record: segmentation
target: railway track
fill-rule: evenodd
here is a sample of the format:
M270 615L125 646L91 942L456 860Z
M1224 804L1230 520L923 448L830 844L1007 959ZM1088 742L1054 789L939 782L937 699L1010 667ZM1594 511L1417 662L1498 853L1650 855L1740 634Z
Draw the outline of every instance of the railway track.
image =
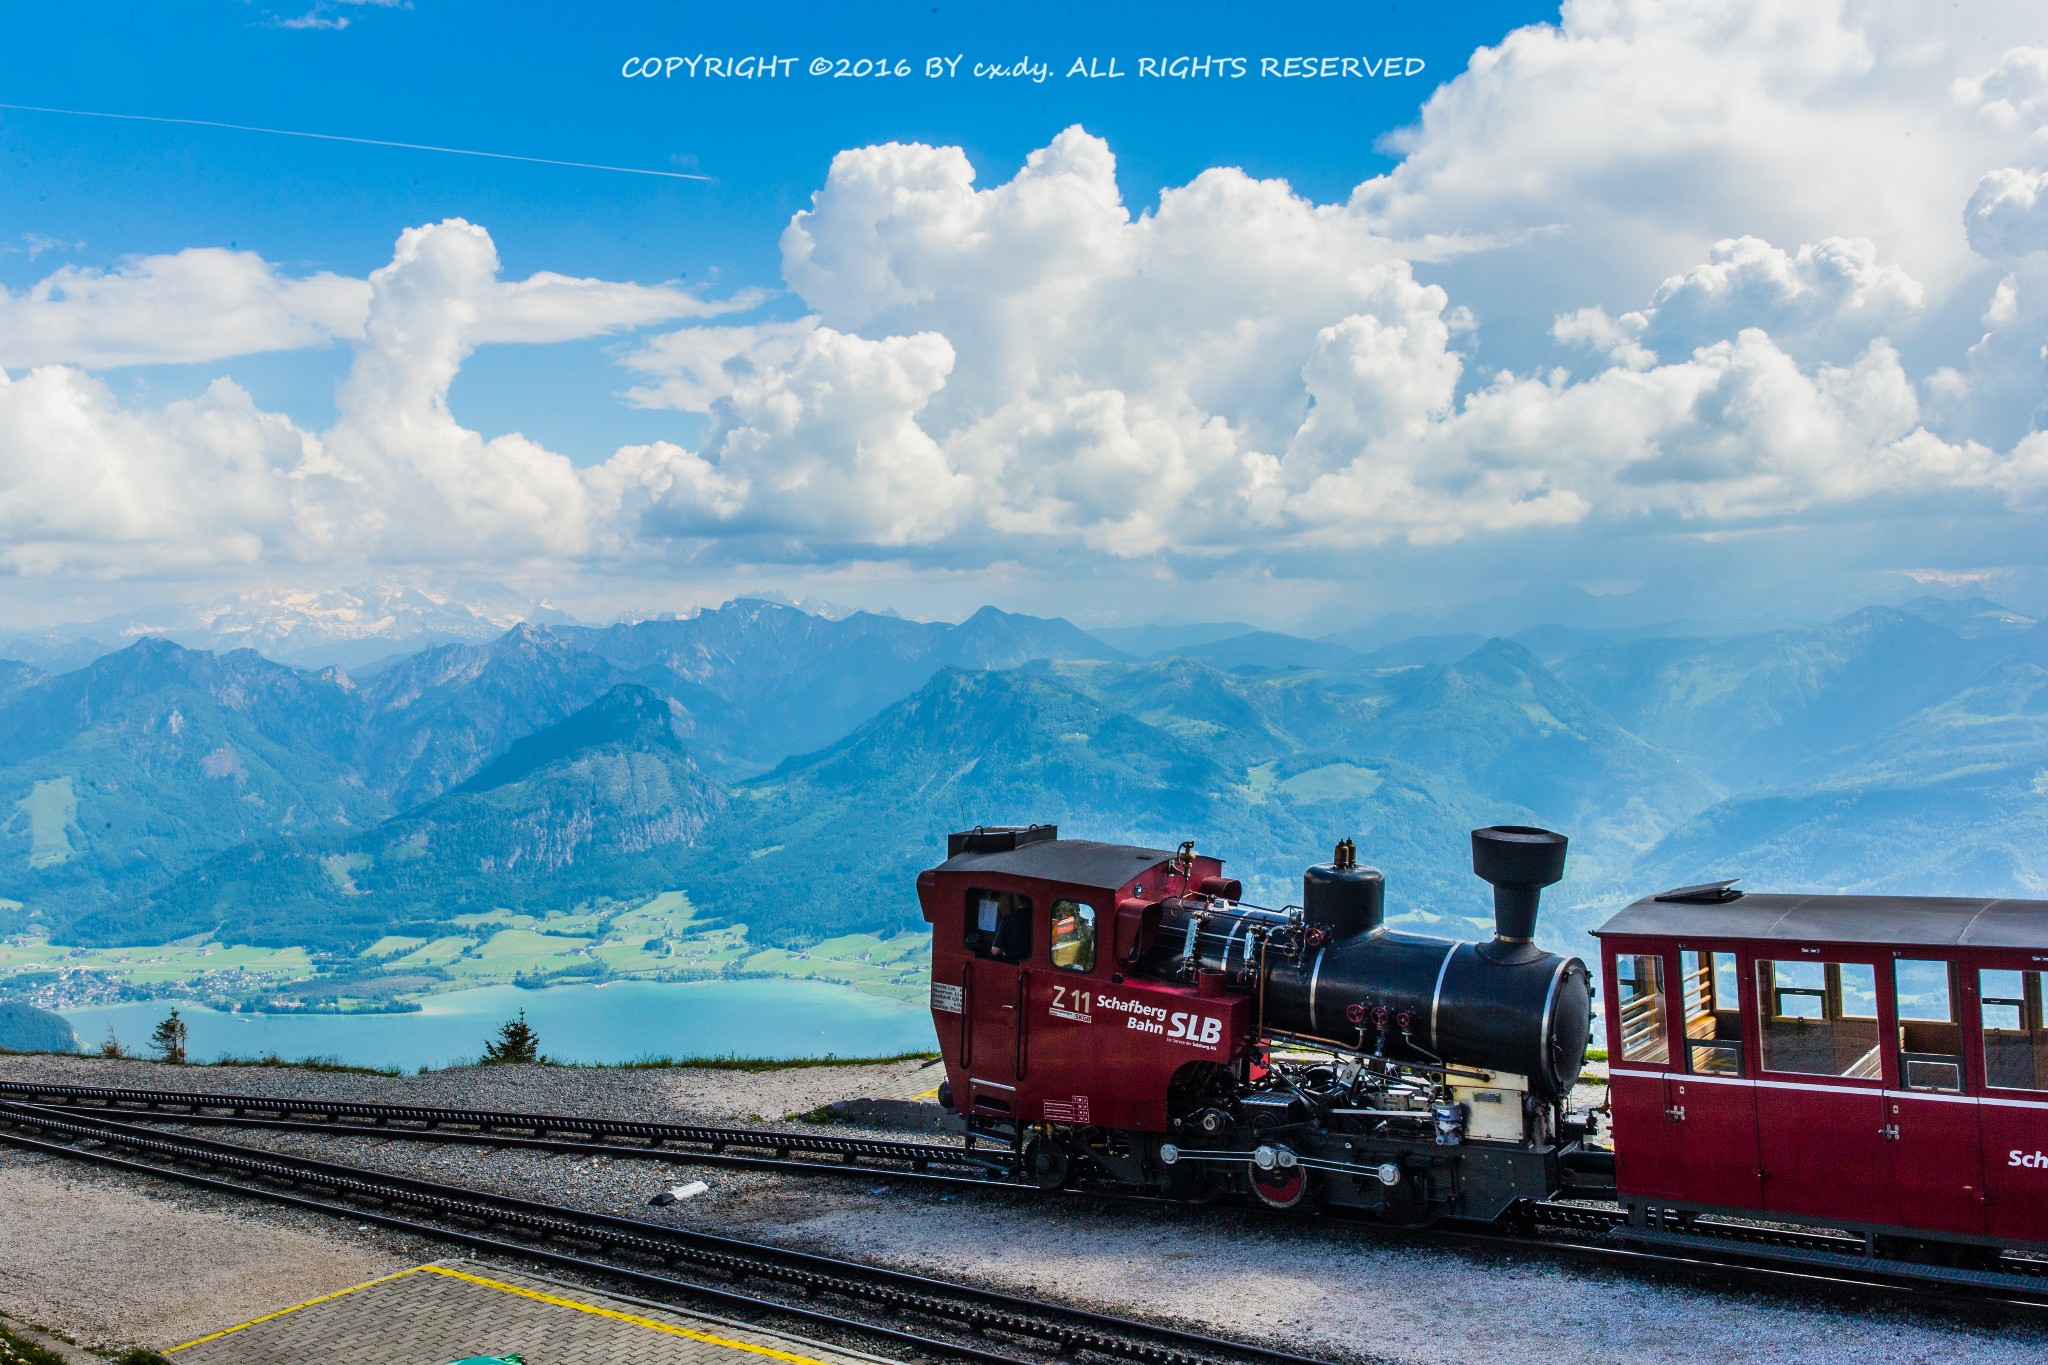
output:
M10 1100L38 1106L47 1114L91 1122L121 1119L160 1124L235 1126L366 1138L448 1142L737 1166L803 1175L847 1176L1041 1193L1009 1175L1009 1149L773 1130L400 1104L0 1081L0 1109ZM1639 1267L1731 1273L1768 1285L1906 1291L1932 1298L2048 1309L2048 1262L2009 1257L1989 1268L1934 1266L1871 1257L1861 1237L1706 1217L1677 1226L1632 1226L1624 1210L1601 1204L1553 1201L1533 1206L1523 1232L1427 1230L1431 1238L1493 1249L1533 1245ZM1145 1196L1084 1188L1061 1193L1154 1201Z
M1318 1365L1311 1357L812 1253L258 1149L186 1134L169 1134L111 1118L0 1100L0 1143L263 1200L633 1283L643 1290L709 1303L758 1318L781 1318L932 1357L1011 1365L1083 1359L1143 1365ZM685 1268L698 1278L680 1279L673 1271Z
M0 1098L87 1114L182 1124L274 1129L335 1135L450 1142L566 1153L648 1158L811 1174L885 1175L951 1184L1003 1180L1010 1167L1008 1149L975 1148L968 1144L861 1138L819 1133L400 1104L0 1081Z

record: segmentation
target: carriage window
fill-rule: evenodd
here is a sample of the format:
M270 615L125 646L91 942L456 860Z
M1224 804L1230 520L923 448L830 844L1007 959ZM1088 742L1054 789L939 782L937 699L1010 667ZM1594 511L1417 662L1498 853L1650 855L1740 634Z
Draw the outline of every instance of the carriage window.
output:
M1955 968L1946 961L1899 959L1894 962L1899 1036L1899 1074L1906 1089L1961 1093L1963 1080L1960 1020L1955 1009Z
M1689 1070L1696 1074L1740 1076L1743 1072L1741 1053L1741 1023L1736 955L1729 952L1688 951L1680 953L1683 1017Z
M1032 942L1031 898L1014 893L974 889L967 892L964 946L979 958L1004 962L1019 962L1030 955Z
M2044 972L1995 969L1980 970L1979 984L1986 1083L1993 1087L2039 1091L2048 1090L2048 1028L2043 1027Z
M1095 961L1096 912L1093 906L1069 900L1058 900L1053 903L1051 915L1051 959L1055 967L1076 971L1092 971Z
M1669 1051L1665 1025L1666 1013L1661 956L1653 954L1619 955L1616 966L1621 1027L1620 1054L1621 1060L1660 1063L1669 1062Z
M1763 1068L1770 1071L1879 1080L1882 1076L1876 1009L1876 973L1870 964L1799 961L1762 961L1757 964Z

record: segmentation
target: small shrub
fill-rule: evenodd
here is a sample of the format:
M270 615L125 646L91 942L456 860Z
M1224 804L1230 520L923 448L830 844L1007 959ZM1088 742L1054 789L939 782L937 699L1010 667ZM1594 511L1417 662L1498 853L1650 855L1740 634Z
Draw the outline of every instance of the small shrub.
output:
M501 1028L497 1039L486 1044L482 1062L486 1064L534 1064L544 1060L540 1054L537 1034L527 1022L522 1008L515 1019L506 1022Z
M135 1348L126 1352L115 1359L114 1365L171 1365L170 1359L158 1352L144 1348Z
M157 1025L151 1036L151 1045L159 1054L162 1061L176 1065L183 1065L187 1059L187 1027L177 1009L173 1008L165 1019Z
M109 1024L105 1038L99 1045L99 1051L102 1056L116 1059L125 1058L128 1054L116 1034L113 1026Z

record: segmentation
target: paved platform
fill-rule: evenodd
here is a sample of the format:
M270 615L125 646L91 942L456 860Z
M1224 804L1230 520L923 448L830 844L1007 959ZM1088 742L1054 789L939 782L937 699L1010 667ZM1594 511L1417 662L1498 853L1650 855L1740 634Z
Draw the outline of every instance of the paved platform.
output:
M946 1080L946 1072L942 1063L936 1059L923 1065L891 1077L876 1077L865 1081L857 1098L922 1101L936 1101L940 1082Z
M453 1261L424 1265L286 1308L177 1346L166 1353L179 1365L439 1365L467 1357L517 1354L532 1365L875 1365L877 1358L632 1300L479 1262Z

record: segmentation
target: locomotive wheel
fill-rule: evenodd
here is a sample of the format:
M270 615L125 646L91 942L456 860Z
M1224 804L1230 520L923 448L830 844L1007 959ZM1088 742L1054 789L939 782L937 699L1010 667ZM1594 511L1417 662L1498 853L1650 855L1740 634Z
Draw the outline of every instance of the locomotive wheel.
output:
M1309 1179L1308 1171L1300 1166L1264 1170L1253 1164L1247 1164L1247 1181L1252 1192L1263 1204L1276 1209L1288 1209L1301 1202L1308 1189Z
M1026 1147L1023 1154L1023 1166L1028 1179L1042 1190L1056 1190L1066 1184L1070 1170L1070 1161L1067 1151L1056 1139L1036 1137Z

